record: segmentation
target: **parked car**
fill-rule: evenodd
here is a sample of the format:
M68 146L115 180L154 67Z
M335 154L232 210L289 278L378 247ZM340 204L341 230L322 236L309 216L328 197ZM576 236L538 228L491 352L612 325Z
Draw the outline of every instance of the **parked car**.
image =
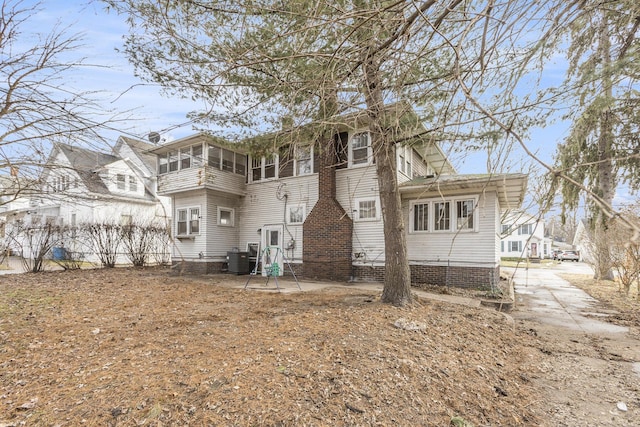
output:
M578 252L576 251L567 250L565 251L561 251L558 255L558 260L563 261L572 261L577 262L580 260L580 256Z

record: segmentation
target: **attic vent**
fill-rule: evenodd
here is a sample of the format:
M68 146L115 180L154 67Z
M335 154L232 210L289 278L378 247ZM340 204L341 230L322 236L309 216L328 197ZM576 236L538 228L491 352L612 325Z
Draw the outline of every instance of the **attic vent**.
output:
M150 132L148 135L148 139L151 143L156 144L159 142L160 142L161 136L158 132Z

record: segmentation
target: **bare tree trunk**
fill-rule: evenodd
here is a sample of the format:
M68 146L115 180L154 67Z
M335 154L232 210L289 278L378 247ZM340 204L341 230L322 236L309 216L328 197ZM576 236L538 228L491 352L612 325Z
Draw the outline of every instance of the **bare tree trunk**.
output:
M381 126L384 103L382 97L382 84L380 80L378 65L373 58L369 57L363 65L365 77L365 96L370 122L371 142L376 163L380 199L382 207L382 216L384 228L385 244L385 275L382 302L399 306L408 305L411 301L411 275L408 260L405 227L401 207L401 200L398 188L394 147L388 131Z

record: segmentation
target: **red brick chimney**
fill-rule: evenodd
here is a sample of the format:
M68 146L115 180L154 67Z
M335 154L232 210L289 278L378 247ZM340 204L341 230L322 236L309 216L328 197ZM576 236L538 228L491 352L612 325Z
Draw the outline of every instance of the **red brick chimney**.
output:
M303 231L303 261L304 277L324 280L348 281L352 274L352 238L353 224L351 219L336 199L336 167L339 157L337 153L337 147L346 147L346 134L341 134L322 144L318 144L314 149L320 151L317 157L318 166L319 194L318 200L304 222Z

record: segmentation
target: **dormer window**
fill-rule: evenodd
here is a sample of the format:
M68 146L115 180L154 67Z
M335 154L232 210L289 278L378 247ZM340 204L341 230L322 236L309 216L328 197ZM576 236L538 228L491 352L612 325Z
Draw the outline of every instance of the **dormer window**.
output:
M126 178L124 174L118 174L116 175L117 189L120 190L124 190L126 189L125 184L125 180Z
M134 176L129 176L129 191L133 192L137 192L138 188L138 182L136 177Z

